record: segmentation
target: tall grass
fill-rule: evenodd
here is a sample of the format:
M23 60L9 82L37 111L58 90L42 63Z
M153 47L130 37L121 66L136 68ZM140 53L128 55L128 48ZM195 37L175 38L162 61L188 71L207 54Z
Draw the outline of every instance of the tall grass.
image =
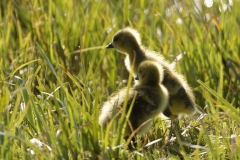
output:
M48 1L40 0L28 1L2 0L0 4L1 9L0 16L0 149L1 159L156 159L160 158L211 159L240 159L240 115L239 111L240 99L239 91L240 87L240 43L239 31L240 20L239 1L214 1L211 8L206 7L202 1L145 1L109 1L105 0L87 1L62 0ZM124 81L129 78L123 62L124 56L113 50L106 50L104 46L109 42L116 31L127 26L131 26L139 31L144 45L158 52L172 63L181 53L182 57L176 64L178 71L184 75L189 83L193 87L199 109L203 114L197 118L180 118L180 131L184 139L184 143L174 139L169 143L165 142L168 132L168 123L158 117L147 135L140 138L150 145L145 148L143 143L139 143L136 151L129 151L120 145L125 143L120 134L113 134L102 129L98 124L98 118L101 105L111 93L127 85Z

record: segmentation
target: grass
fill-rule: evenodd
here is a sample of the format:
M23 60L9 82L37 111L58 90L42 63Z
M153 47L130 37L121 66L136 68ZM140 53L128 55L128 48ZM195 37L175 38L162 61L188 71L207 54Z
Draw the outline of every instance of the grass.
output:
M27 1L3 0L0 5L0 108L0 159L153 159L166 158L179 159L179 154L186 159L240 159L240 115L239 111L240 99L239 91L240 87L240 39L239 35L240 27L240 3L236 1L214 1L213 6L209 8L200 2L198 7L191 1L186 2L170 1L128 1L89 1L85 0L79 1L56 0L52 1ZM106 44L110 42L113 35L116 31L127 26L132 26L140 32L143 44L160 53L172 63L180 53L185 53L176 65L179 72L183 74L194 90L199 108L203 114L200 118L183 117L179 119L180 131L184 138L184 142L179 142L177 138L168 144L164 144L168 133L168 123L158 117L154 122L153 126L147 135L142 137L150 145L144 148L140 143L136 151L129 151L122 147L116 147L125 143L120 134L109 134L98 125L98 118L101 105L111 93L127 85L123 80L129 79L123 62L124 56L116 51L105 49Z

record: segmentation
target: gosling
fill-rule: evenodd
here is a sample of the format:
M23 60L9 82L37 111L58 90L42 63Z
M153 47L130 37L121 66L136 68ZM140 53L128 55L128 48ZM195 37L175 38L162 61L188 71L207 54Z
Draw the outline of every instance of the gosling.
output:
M127 104L125 113L123 113L124 102L127 94L127 88L124 88L117 92L113 93L103 105L99 118L99 124L104 128L106 128L108 124L112 119L116 121L122 116L126 116L132 104L132 109L126 127L124 135L124 139L126 140L131 136L132 132L136 130L136 134L143 134L148 131L149 126L150 127L154 117L160 114L166 107L168 103L169 98L168 97L168 91L161 83L163 79L162 72L163 74L163 68L154 62L148 61L144 61L139 65L138 70L139 75L135 78L140 82L128 90L128 97ZM131 139L135 142L135 137ZM116 119L112 118L116 116ZM146 122L146 124L142 123Z
M107 45L107 48L114 48L118 51L126 55L125 62L126 67L129 72L133 63L133 72L134 76L139 74L138 68L139 64L144 61L148 60L156 62L162 66L164 70L164 75L162 83L167 89L169 93L169 102L167 107L163 113L164 115L173 119L177 118L181 114L191 115L195 113L196 109L195 98L192 90L182 75L177 72L174 66L164 59L161 55L157 55L154 51L151 51L145 48L141 43L140 35L137 31L129 27L118 31L114 36L112 42Z

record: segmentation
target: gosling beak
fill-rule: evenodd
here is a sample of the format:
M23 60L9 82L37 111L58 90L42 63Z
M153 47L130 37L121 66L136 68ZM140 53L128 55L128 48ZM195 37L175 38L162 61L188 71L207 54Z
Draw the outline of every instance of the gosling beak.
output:
M105 47L108 48L114 48L112 41L111 43L110 43Z
M135 76L135 80L139 80L139 76Z

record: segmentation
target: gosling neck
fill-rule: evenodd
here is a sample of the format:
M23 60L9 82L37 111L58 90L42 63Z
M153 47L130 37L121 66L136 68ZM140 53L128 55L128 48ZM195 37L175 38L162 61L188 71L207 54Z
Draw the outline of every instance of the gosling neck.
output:
M138 67L141 62L146 59L146 56L144 51L143 48L140 47L136 48L135 48L129 51L128 52L129 59L131 66L135 59L134 69L134 73L136 74L138 73L137 69L138 71Z

